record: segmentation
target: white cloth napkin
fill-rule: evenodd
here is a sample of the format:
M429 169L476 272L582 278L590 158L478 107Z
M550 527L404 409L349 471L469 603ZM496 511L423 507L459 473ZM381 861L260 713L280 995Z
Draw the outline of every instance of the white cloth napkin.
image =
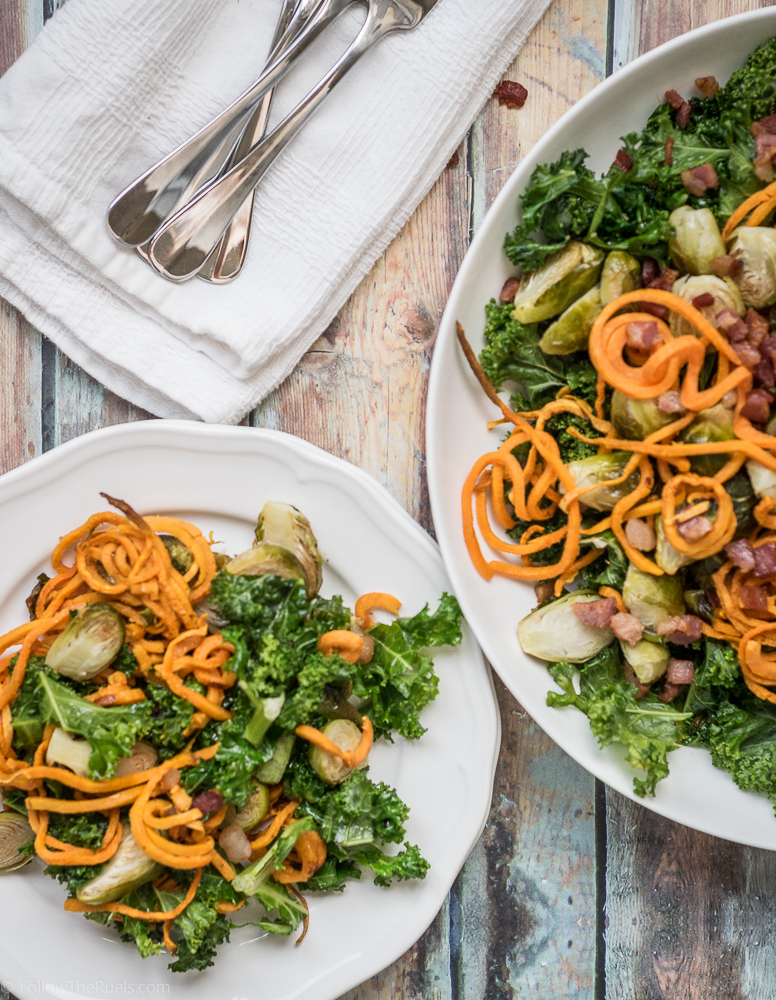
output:
M228 286L213 286L197 279L176 286L110 238L104 218L111 199L140 173L201 126L250 84L265 63L281 0L69 0L0 81L0 294L21 310L34 325L109 389L160 416L235 423L282 380L332 319L431 186L550 0L442 0L417 29L385 38L349 74L275 164L258 189L249 254L242 274ZM326 71L355 34L365 15L357 6L325 33L277 92L271 121L277 122Z

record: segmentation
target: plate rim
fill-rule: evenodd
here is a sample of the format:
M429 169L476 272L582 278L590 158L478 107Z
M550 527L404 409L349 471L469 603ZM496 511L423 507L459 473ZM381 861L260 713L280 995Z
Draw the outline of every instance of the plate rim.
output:
M548 159L548 153L571 122L649 66L669 54L747 22L774 22L769 34L763 37L763 43L776 34L776 7L771 6L726 17L695 28L664 43L637 57L602 81L564 113L529 150L511 174L487 211L469 247L453 284L440 324L430 371L426 420L427 477L431 510L441 554L466 618L492 668L515 698L525 707L518 674L499 663L504 659L491 640L488 628L479 621L476 607L461 584L468 575L476 572L470 564L463 567L449 545L445 527L440 529L436 513L444 504L441 466L438 455L441 448L437 435L436 414L443 408L442 355L455 349L457 312L480 261L497 239L500 249L506 232L498 228L498 220L507 204L516 204L535 166ZM653 798L637 796L632 787L633 770L627 772L627 782L616 786L605 771L603 751L599 750L594 763L579 759L575 737L565 738L561 723L551 732L531 716L553 741L588 772L614 790L647 809L675 822L718 838L749 846L775 851L774 833L767 842L757 837L727 836L705 821L690 822L674 808ZM521 651L530 663L543 662L529 656ZM743 796L757 794L737 789ZM548 675L548 691L552 682Z
M75 463L81 453L86 460L97 458L107 450L119 450L124 442L129 447L151 443L157 446L175 447L185 442L196 450L216 441L234 441L243 451L277 447L291 452L296 460L331 471L358 485L405 536L412 536L413 544L424 548L426 555L447 580L447 590L454 592L437 544L423 528L381 484L364 470L292 434L274 429L210 424L183 420L149 419L118 424L89 431L42 454L0 476L0 510L6 501L15 500L46 485ZM492 674L472 633L470 642L472 657L483 671L490 722L488 729L492 743L488 757L488 779L479 786L480 803L472 812L480 819L456 854L456 860L446 868L438 884L420 882L418 889L427 895L418 899L412 910L424 916L414 924L406 920L407 932L377 941L372 953L363 949L354 957L310 978L288 996L316 1000L334 1000L390 966L413 946L432 924L484 829L490 812L495 776L501 745L501 719ZM33 974L27 984L32 988L15 988L16 996L37 995L40 986ZM218 988L218 960L212 970L212 986ZM180 976L180 986L185 989L186 979Z

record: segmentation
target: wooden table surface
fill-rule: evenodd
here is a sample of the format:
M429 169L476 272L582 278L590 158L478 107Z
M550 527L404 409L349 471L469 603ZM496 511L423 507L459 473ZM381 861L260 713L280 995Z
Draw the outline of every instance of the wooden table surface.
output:
M769 1000L776 995L776 856L697 833L661 818L604 787L555 746L497 680L503 727L503 742L488 825L431 928L399 962L347 995L348 1000L562 1000L568 996L588 1000ZM287 381L249 416L249 424L287 430L369 471L427 530L433 528L426 487L424 456L425 393L436 331L451 286L473 233L513 168L551 123L606 76L640 53L701 24L768 4L744 0L554 0L506 77L526 85L530 95L523 110L511 111L489 101L442 177L327 331L301 361ZM0 299L0 471L6 471L87 430L149 416L103 389ZM0 0L0 73L9 66L59 5L56 0Z

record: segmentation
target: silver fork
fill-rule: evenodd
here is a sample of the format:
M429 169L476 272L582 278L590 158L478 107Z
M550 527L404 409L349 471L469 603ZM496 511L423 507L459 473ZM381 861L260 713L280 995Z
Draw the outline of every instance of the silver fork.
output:
M150 240L164 223L190 198L205 179L213 175L215 162L222 163L224 144L230 149L239 139L247 118L264 95L273 89L291 68L295 60L340 14L360 0L312 0L296 10L287 31L293 40L262 73L258 80L218 116L134 181L118 195L109 208L107 220L109 229L118 241L132 247L142 246ZM310 5L314 8L304 27L300 29L300 22Z
M410 30L417 26L436 4L438 0L368 0L368 14L363 26L355 40L330 71L299 105L235 167L218 179L210 182L163 226L151 242L150 261L165 277L177 282L187 280L195 275L218 241L233 215L283 149L321 104L335 86L371 47L386 35L399 30Z
M235 279L241 271L246 255L250 232L255 192L251 192L237 211L216 247L198 272L198 277L213 283L226 283ZM239 141L234 147L219 175L237 164L264 135L266 128L274 91L268 91L255 108L248 120ZM295 22L298 26L297 31L302 29L317 6L319 0L285 0L272 43L269 64L294 39L287 32L292 17L298 9L299 15Z

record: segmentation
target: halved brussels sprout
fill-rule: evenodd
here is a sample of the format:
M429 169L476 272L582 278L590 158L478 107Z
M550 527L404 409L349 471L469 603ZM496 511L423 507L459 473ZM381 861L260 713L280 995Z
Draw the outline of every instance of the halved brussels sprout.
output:
M736 437L733 430L733 413L720 402L713 407L700 411L697 417L684 431L681 436L682 442L688 444L704 444L732 440ZM729 459L729 454L713 454L709 455L693 456L690 461L692 471L696 474L709 477L714 475Z
M544 333L539 343L540 350L549 355L564 355L583 350L587 345L594 320L602 308L599 284L594 286L588 292L571 304L555 322L550 325Z
M521 323L533 323L548 319L561 313L578 298L586 293L597 282L604 256L603 252L578 242L570 242L561 250L549 257L545 265L525 278L515 299L514 317Z
M737 526L733 540L748 536L755 527L754 510L756 503L756 498L749 477L745 472L741 471L727 481L724 485L726 491L731 498L737 522Z
M610 628L599 628L582 624L573 609L574 603L600 600L599 595L588 591L576 591L535 610L518 624L518 637L523 651L550 662L558 661L579 662L585 661L612 643L614 637Z
M606 455L597 455L568 463L567 468L573 477L577 487L588 486L598 483L602 484L599 488L586 493L583 498L585 505L599 511L611 510L622 497L632 492L638 485L640 478L639 471L634 471L625 482L614 486L606 486L607 481L615 479L621 476L627 463L631 457L630 452L613 452ZM565 494L565 489L561 484L560 489Z
M83 778L89 778L89 759L94 749L88 741L76 737L57 726L53 732L46 753L46 764L50 766L60 764Z
M685 590L684 595L685 602L690 613L701 618L709 623L713 622L715 615L713 606L710 602L705 590L695 589L691 590Z
M293 506L284 503L268 502L264 507L259 517L256 532L257 541L253 548L231 560L226 566L226 571L234 575L263 575L272 574L287 578L296 578L304 581L308 598L314 596L320 588L322 581L322 558L309 522L305 516Z
M256 779L268 785L278 784L282 779L289 762L296 738L295 732L286 732L278 739L273 756L270 760L258 767L254 773Z
M175 536L168 534L160 534L159 536L166 548L173 566L181 575L185 575L191 567L194 561L193 555L185 544Z
M601 305L605 305L624 294L642 287L641 274L641 264L636 258L624 251L616 250L608 254L604 262L601 274L600 287Z
M268 788L264 783L254 782L254 790L249 795L244 806L237 814L234 821L244 831L251 830L259 824L266 814L269 808L270 800Z
M666 537L662 517L657 515L655 521L655 531L657 540L654 557L656 564L668 574L674 576L682 568L695 561L692 557L682 554L672 546Z
M116 766L115 776L119 777L142 772L155 767L159 759L158 753L152 745L143 741L138 741L133 747L130 755L121 759Z
M718 328L716 317L721 310L728 309L743 317L746 310L740 292L733 279L704 274L702 275L686 275L678 279L672 286L672 293L691 303L693 299L705 294L713 295L714 301L712 305L699 308L699 312L714 326ZM669 314L669 323L674 336L688 335L701 336L695 327L688 321L672 310Z
M309 751L309 760L313 769L321 780L330 785L339 785L349 776L353 769L348 767L335 755L311 743ZM347 719L337 719L328 723L322 730L323 735L343 751L353 751L358 747L361 740L361 731L355 723Z
M164 870L163 866L147 856L134 839L129 823L123 823L122 828L122 837L116 852L104 866L98 875L86 882L77 889L76 895L79 900L86 903L97 904L115 901L142 885L154 879Z
M647 631L655 634L658 625L669 618L684 614L685 610L682 581L674 576L656 576L643 572L631 563L628 569L622 591L622 598L630 613L636 616L642 623Z
M687 205L683 205L671 213L668 220L674 228L674 234L669 240L669 251L674 261L680 269L693 275L712 274L711 261L726 253L717 221L709 208L694 209Z
M640 400L628 396L620 390L614 390L611 402L611 421L620 437L630 440L641 440L675 420L677 415L666 413L659 408L657 398Z
M20 854L20 848L29 842L34 836L34 832L25 818L20 814L9 811L0 812L0 874L12 872L33 860L36 854Z
M746 462L746 468L754 491L760 498L769 497L776 499L776 473L755 460L751 459Z
M650 685L660 678L666 671L670 655L669 650L663 643L642 639L635 646L631 646L626 643L620 643L625 658L642 684Z
M331 685L326 685L324 689L324 696L317 708L319 714L329 719L348 719L357 724L361 724L362 716L358 710L345 696L342 691Z
M741 226L734 231L729 242L727 252L739 261L739 266L733 277L741 293L745 305L758 309L776 303L776 230L769 227L753 227Z
M125 628L122 617L108 604L94 603L89 605L67 624L65 629L54 641L45 658L45 664L64 676L77 680L89 680L112 662L118 654L124 642Z

